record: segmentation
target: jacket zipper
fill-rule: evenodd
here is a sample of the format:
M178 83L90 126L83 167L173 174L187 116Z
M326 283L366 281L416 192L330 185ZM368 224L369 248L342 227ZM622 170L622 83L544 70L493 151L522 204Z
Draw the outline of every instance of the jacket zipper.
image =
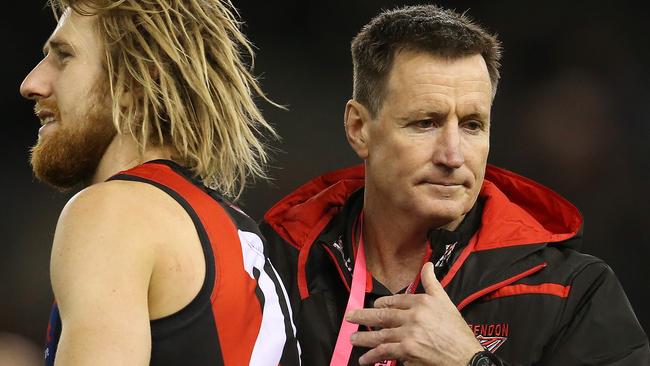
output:
M335 255L326 244L322 243L320 243L325 250L328 254L334 265L340 277L348 292L350 292L350 284L347 280L339 263Z

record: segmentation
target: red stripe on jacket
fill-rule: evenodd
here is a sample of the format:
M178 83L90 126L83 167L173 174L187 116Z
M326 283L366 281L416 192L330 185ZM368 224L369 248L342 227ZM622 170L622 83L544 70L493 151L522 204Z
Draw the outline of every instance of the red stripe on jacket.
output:
M485 300L489 300L504 297L528 294L542 294L551 295L563 298L567 298L570 292L571 286L564 286L559 284L547 283L535 285L519 284L506 286L482 298Z

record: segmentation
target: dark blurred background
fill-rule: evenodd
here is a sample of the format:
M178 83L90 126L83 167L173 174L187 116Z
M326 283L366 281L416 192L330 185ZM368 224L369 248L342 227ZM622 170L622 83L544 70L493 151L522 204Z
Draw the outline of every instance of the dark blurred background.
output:
M648 193L650 186L650 48L647 12L633 2L550 1L438 1L440 5L464 11L499 36L504 45L502 78L493 111L490 162L525 175L553 188L577 205L585 216L585 243L582 250L602 258L616 271L646 332L650 325L650 221ZM320 173L359 162L345 140L342 124L343 106L351 94L350 40L365 23L380 10L418 1L361 0L355 1L234 1L245 23L244 30L257 48L255 71L260 77L264 89L273 100L290 108L287 112L261 102L265 115L277 128L283 140L274 144L277 150L271 171L274 181L252 184L240 202L252 217L259 218L272 204L295 187ZM51 298L48 274L50 247L58 214L71 194L61 194L35 181L28 163L28 148L35 142L39 125L32 113L33 104L20 98L18 87L25 75L41 58L41 48L55 24L50 10L44 7L44 1L13 2L1 13L0 31L3 35L0 100L5 118L0 136L3 155L0 232L5 235L0 248L0 332L12 332L39 344L43 342Z

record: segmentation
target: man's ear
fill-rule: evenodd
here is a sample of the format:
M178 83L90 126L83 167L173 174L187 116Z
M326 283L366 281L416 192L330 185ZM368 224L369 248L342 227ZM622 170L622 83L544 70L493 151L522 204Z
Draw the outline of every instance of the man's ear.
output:
M141 99L141 92L133 91L128 91L124 90L120 95L119 93L119 106L123 109L130 107L133 103L137 103L138 99Z
M369 127L371 120L369 111L360 103L354 100L349 100L346 105L344 118L346 135L348 141L350 145L360 158L364 160L368 158Z
M141 103L144 97L145 92L142 86L136 83L132 83L131 88L125 88L122 90L121 97L119 101L119 105L123 108L129 107L132 103ZM160 77L160 70L153 66L149 66L149 73L150 79L145 78L143 79L148 80L151 82L157 82Z

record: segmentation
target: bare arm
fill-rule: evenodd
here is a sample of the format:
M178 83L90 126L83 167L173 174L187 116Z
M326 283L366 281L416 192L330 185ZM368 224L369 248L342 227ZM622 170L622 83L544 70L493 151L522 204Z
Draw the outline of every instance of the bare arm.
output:
M155 250L152 243L142 203L137 200L133 190L121 182L108 182L89 187L74 197L65 207L57 225L51 259L51 274L53 290L59 306L63 327L56 357L56 366L95 365L148 365L151 347L148 302L148 286L153 267Z

